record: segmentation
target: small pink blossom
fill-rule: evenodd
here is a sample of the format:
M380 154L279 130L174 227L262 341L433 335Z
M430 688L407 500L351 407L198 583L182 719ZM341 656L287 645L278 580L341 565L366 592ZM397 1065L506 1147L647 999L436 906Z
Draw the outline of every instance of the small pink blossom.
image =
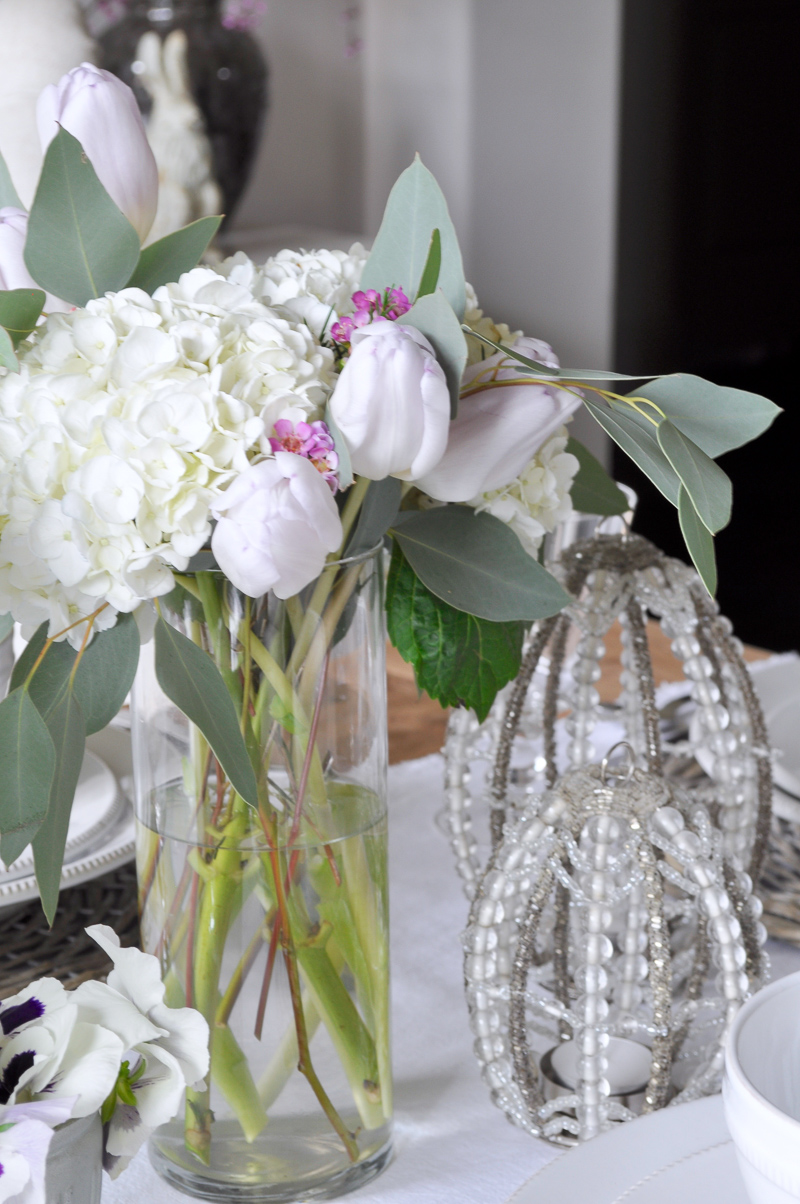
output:
M344 354L348 354L354 331L374 322L396 320L411 309L411 303L401 288L391 288L384 290L383 294L374 289L356 291L351 297L355 312L342 318L331 327L331 336Z
M285 451L299 455L309 460L324 478L335 494L338 488L337 470L339 463L339 457L335 450L335 443L325 422L320 420L308 423L302 421L295 424L290 419L278 419L274 425L275 436L271 437L269 441L273 452Z

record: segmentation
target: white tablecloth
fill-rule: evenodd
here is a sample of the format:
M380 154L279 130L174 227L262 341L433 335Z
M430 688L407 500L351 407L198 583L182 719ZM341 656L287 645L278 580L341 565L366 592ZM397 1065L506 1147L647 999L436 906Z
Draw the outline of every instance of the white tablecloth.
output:
M443 760L437 755L390 768L390 837L394 1055L396 1090L395 1158L386 1171L371 1184L347 1197L356 1204L504 1204L529 1176L557 1153L554 1148L511 1126L493 1105L477 1071L463 992L460 935L466 921L468 906L445 838L433 822L442 805ZM113 1183L105 1178L103 1204L184 1204L187 1198L164 1184L151 1168L144 1148L124 1175ZM771 944L774 977L800 968L800 951Z

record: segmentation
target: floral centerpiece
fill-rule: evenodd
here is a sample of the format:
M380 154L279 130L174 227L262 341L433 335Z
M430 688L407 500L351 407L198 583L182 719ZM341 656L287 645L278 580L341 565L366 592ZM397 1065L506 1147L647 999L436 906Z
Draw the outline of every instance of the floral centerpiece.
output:
M165 1005L158 960L134 948L121 949L116 933L100 924L86 930L115 964L106 983L89 981L68 992L56 979L40 979L15 996L0 1002L0 1202L19 1204L46 1204L45 1184L47 1156L56 1127L73 1120L97 1116L102 1128L103 1164L113 1178L123 1171L150 1131L171 1119L180 1108L185 1087L201 1080L208 1070L208 1025L195 1009L173 1009Z
M281 253L259 268L240 254L215 268L194 266L209 231L190 228L139 253L138 239L92 169L92 156L63 128L51 144L27 227L24 262L35 283L76 306L39 321L44 294L24 287L0 295L7 374L0 384L0 603L31 637L0 709L0 754L8 787L0 802L0 855L10 864L31 841L45 911L55 910L66 829L85 735L111 719L134 681L139 873L144 942L160 959L169 1004L197 1006L210 1025L210 1076L187 1091L184 1126L166 1129L153 1148L161 1172L184 1189L227 1200L234 1185L263 1200L351 1188L386 1164L391 1112L386 913L384 626L430 696L486 714L498 689L517 674L527 626L567 605L570 597L540 561L542 535L573 507L595 513L620 513L628 501L564 425L581 403L676 505L690 554L711 592L715 584L712 536L730 517L731 486L714 457L760 434L778 413L770 401L683 375L648 381L627 397L601 386L630 379L610 372L561 368L551 348L485 319L465 281L458 244L442 193L419 159L397 181L372 251ZM392 549L385 594L381 557ZM65 204L79 185L86 205Z

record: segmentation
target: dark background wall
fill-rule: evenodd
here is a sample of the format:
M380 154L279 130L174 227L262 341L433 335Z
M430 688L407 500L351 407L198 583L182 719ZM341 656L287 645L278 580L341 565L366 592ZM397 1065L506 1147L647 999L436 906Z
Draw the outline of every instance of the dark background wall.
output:
M795 0L626 0L624 11L622 116L615 360L618 370L647 372L694 371L713 380L767 395L785 410L763 439L720 460L734 482L734 514L731 526L717 537L720 579L719 602L743 639L775 649L800 648L800 405L797 398L800 375L800 79L800 7ZM622 454L615 456L615 473L641 494L636 527L671 554L684 555L676 513Z

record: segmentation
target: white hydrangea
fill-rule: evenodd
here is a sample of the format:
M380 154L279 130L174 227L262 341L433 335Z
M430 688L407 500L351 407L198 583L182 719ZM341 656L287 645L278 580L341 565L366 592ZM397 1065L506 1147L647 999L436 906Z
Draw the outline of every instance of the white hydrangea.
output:
M257 268L243 253L238 253L220 266L219 271L232 281L250 289L255 297L266 305L283 307L298 319L307 323L318 337L342 315L353 312L352 294L357 290L368 253L360 243L354 243L348 252L337 250L298 251L283 250Z
M290 307L302 301L302 289L312 289L314 305L340 303L363 264L363 249L351 253L281 254L258 270L242 255L214 270L200 266L152 295L130 288L46 320L21 358L21 371L0 379L0 614L9 611L29 630L46 619L51 635L108 602L97 626L114 624L116 614L173 588L172 569L183 570L210 535L209 509L229 481L257 456L270 451L268 439L277 418L318 419L335 381L334 355L312 331L312 324Z
M553 531L558 523L566 519L572 511L570 495L571 485L579 467L578 459L566 450L568 436L566 427L561 427L537 452L520 476L503 488L480 495L469 502L478 511L487 511L510 526L530 555L536 557L545 535Z

